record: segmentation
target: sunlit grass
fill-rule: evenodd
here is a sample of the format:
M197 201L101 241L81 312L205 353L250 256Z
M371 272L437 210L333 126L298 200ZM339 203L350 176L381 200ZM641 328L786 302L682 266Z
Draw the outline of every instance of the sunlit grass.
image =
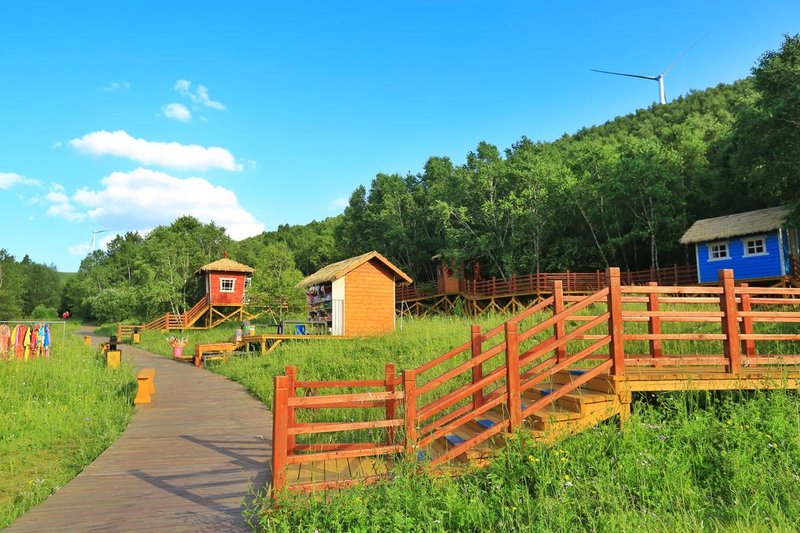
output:
M64 345L60 335L54 337L51 358L23 361L0 361L0 528L10 524L15 518L42 501L77 474L115 440L125 427L133 411L132 399L135 393L134 369L126 365L115 371L107 369L94 350L84 345L74 334L78 326L69 326Z

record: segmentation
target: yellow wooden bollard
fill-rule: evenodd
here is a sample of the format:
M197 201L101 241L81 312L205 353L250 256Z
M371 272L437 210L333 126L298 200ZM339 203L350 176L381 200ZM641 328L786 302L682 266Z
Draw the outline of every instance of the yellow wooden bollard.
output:
M133 333L132 336L132 342L135 346L136 345L140 344L140 338L141 334L139 333Z
M114 369L119 368L121 360L121 350L107 350L106 355L107 367Z
M86 345L90 345L91 343L91 337L87 335L83 337L84 343Z

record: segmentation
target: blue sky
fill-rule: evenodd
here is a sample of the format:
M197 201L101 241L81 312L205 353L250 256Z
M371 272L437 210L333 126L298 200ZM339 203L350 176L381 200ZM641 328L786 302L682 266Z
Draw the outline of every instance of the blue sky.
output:
M287 223L298 224L340 213L354 187L369 183L377 172L420 172L428 156L448 156L458 163L483 139L504 149L524 135L535 140L549 140L648 106L657 99L656 83L590 73L591 68L656 75L699 38L709 33L666 77L667 99L747 76L762 52L779 47L783 35L800 29L800 1L630 2L490 2L432 1L371 2L3 2L0 8L0 218L0 248L73 272L89 249L93 230L111 230L98 236L98 247L116 233L150 229L186 213L224 226L238 239Z

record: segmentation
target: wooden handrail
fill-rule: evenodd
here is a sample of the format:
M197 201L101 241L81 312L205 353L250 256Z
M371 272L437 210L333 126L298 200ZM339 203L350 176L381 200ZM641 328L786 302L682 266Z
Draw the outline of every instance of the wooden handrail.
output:
M562 275L540 274L493 281L495 290L520 290L533 284L552 283L549 298L484 333L479 326L472 326L468 341L413 369L404 370L400 380L393 366L387 366L383 380L298 381L287 367L287 376L276 378L273 461L276 470L298 463L348 457L386 456L402 452L415 455L417 450L502 406L507 418L453 446L427 463L432 467L454 459L500 433L514 431L527 417L538 416L556 401L603 373L624 376L628 367L715 366L738 377L747 364L751 370L761 365L800 365L800 355L758 354L758 349L770 341L800 342L800 332L771 333L758 329L761 324L800 324L800 289L734 286L731 271L720 272L720 286L622 286L622 281L638 280L637 274L613 269L591 275L594 284L600 279L609 285L582 297L563 294L584 282L581 272ZM331 420L297 424L294 410L332 408L380 408L385 415L346 422ZM374 429L386 429L386 439L379 442L326 442L295 444L294 436ZM670 340L708 341L723 345L723 354L677 355L667 353ZM563 384L548 385L549 390L523 408L520 395L548 382L552 376L591 360ZM314 396L297 396L296 390L359 389L380 388L374 392L353 392ZM681 272L675 268L650 274L667 276L667 284L680 280ZM487 284L463 283L464 289L478 294ZM435 375L418 384L419 376L446 363ZM698 324L698 330L669 328L674 323ZM395 443L393 431L405 428L405 442ZM633 343L647 342L645 352L631 352ZM276 471L273 484L279 489L286 480ZM325 481L324 487L343 486L350 482ZM646 334L630 325L647 323ZM504 337L486 348L486 343L503 333ZM523 327L524 321L537 316L532 325ZM535 337L545 330L550 335L542 340ZM423 394L428 404L418 406ZM483 371L489 361L493 369Z

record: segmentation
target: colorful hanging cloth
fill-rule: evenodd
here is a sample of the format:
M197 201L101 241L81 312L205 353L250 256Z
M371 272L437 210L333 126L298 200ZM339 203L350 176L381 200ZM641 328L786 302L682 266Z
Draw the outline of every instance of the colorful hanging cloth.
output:
M32 329L25 327L26 330L23 342L24 347L23 358L26 362L29 359L31 342L31 335Z
M15 356L20 360L22 360L24 356L25 351L24 340L26 336L27 330L27 326L20 324L15 326L12 336L14 347Z
M6 324L0 324L0 354L5 355L8 353L10 345L11 337L11 331L10 327Z
M49 358L50 352L51 339L50 332L50 328L48 323L45 323L44 328L44 333L42 336L43 340L44 354L45 358Z

